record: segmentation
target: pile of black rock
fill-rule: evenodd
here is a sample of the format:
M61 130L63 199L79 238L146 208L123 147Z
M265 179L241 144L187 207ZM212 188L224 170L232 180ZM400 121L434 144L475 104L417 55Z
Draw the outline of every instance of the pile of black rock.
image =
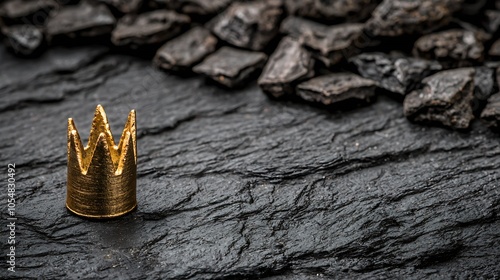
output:
M266 0L244 1L218 0L81 0L7 0L0 3L1 28L5 43L18 56L37 56L50 45L101 42L136 53L155 51L153 61L156 66L169 72L201 74L226 87L232 88L244 85L256 77L263 92L274 98L299 99L328 106L369 103L379 93L389 94L403 102L405 115L412 121L446 126L456 129L468 129L473 118L480 118L493 128L500 129L500 0L330 0Z

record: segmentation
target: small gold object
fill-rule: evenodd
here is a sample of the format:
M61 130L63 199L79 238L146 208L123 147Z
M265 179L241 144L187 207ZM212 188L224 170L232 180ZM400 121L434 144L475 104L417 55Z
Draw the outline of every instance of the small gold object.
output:
M98 105L95 112L87 146L83 147L78 131L72 118L68 118L68 158L66 207L72 212L80 216L100 219L117 217L136 209L136 180L137 160L136 137L136 117L134 109L129 114L119 144L115 145L105 112L102 106Z

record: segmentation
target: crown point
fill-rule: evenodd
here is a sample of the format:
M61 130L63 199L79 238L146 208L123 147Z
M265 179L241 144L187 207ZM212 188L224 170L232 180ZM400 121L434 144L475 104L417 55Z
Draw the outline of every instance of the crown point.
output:
M75 129L69 129L68 132L68 161L72 161L76 160L78 167L79 171L82 172L84 171L84 161L83 163L85 153L80 137L77 130Z

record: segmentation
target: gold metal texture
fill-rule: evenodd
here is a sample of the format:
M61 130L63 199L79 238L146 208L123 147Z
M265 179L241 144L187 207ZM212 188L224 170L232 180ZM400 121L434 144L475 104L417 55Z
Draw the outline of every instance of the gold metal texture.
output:
M105 112L102 106L98 104L94 116L87 146L83 147L78 131L72 118L68 118L68 150L67 189L66 206L71 212L83 217L95 219L103 219L121 216L134 210L137 206L136 193L137 158L136 137L136 115L134 109L130 112L118 145L115 144Z

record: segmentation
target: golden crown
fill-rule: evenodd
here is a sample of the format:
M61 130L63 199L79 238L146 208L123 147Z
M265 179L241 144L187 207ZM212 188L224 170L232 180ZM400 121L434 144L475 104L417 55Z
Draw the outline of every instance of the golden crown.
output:
M102 106L98 104L94 116L87 146L83 147L78 131L72 118L68 118L68 158L66 207L72 212L80 216L91 218L109 218L121 216L136 208L136 180L137 160L136 137L136 117L134 109L129 114L119 144L115 145L105 112Z

